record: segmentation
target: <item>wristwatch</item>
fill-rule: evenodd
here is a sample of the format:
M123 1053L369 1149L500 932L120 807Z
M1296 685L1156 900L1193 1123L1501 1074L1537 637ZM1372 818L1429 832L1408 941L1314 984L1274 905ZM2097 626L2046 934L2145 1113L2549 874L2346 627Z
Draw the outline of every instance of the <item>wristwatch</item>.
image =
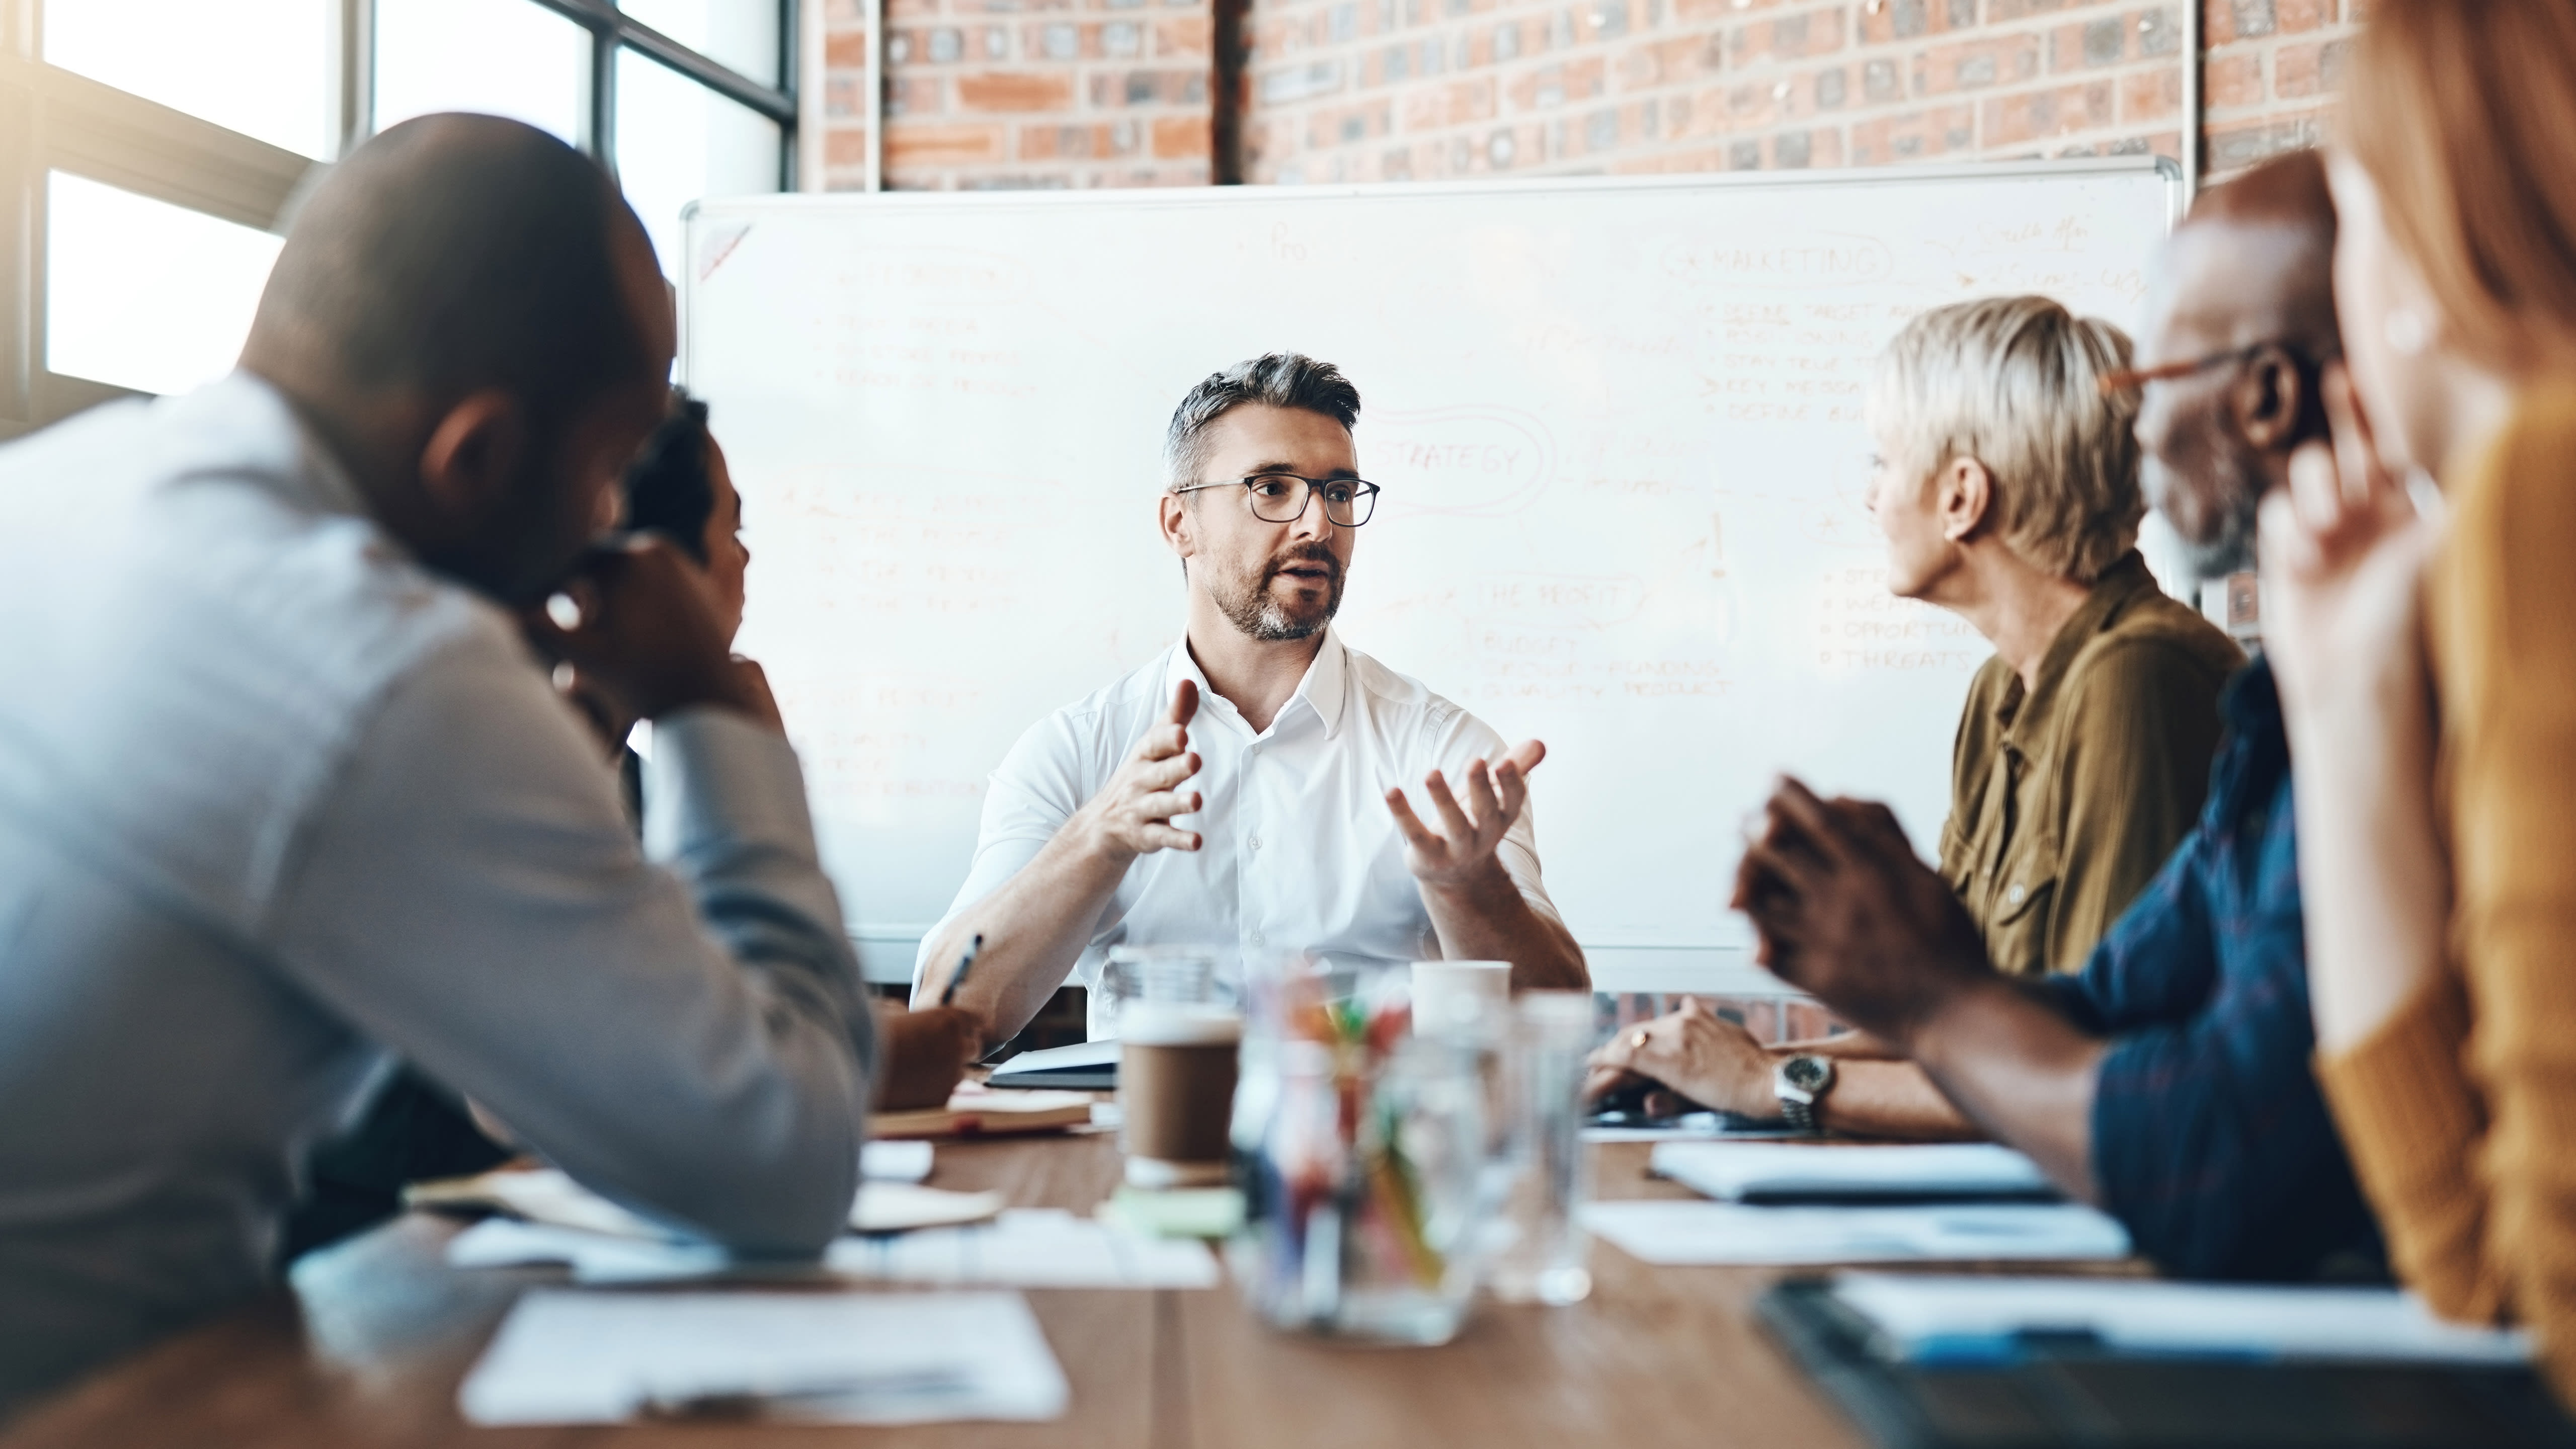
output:
M1810 1132L1818 1130L1816 1106L1834 1084L1836 1073L1832 1059L1814 1055L1793 1055L1782 1060L1774 1069L1773 1085L1783 1118L1794 1128Z

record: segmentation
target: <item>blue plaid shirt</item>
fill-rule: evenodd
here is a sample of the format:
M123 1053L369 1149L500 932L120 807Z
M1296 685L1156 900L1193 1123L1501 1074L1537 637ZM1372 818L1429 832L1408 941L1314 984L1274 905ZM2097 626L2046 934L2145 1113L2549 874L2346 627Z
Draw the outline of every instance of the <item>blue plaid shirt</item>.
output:
M2272 672L2259 660L2232 681L2221 703L2228 727L2201 818L2162 869L2096 948L2080 976L2051 979L2043 987L2078 1026L2114 1041L2099 1070L2092 1124L2094 1167L2104 1206L2127 1226L2139 1249L2167 1271L2184 1277L2276 1279L2306 1278L2339 1253L2380 1257L2378 1237L2315 1079L2288 744Z

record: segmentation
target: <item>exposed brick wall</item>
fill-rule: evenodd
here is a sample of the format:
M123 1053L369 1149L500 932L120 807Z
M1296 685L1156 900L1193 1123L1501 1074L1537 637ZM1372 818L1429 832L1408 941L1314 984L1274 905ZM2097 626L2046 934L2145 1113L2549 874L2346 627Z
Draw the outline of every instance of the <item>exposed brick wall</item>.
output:
M885 184L902 189L1200 185L1211 181L1211 0L886 0ZM865 32L859 0L830 0L826 14L825 183L834 190L863 185L866 141L864 96Z
M2179 150L2181 0L1248 0L1239 118L1243 180L1258 182L1424 179L1468 175L1788 168ZM1198 184L1212 179L1212 0L889 0L887 184L898 187ZM2217 175L2320 137L2323 108L2363 0L2206 0L2206 166ZM859 0L829 0L825 145L831 186L856 186L863 149Z
M2364 0L2209 0L2205 7L2208 54L2206 73L2205 164L2215 176L2242 169L2275 153L2322 142L2326 108L2337 83L2342 57L2364 9Z

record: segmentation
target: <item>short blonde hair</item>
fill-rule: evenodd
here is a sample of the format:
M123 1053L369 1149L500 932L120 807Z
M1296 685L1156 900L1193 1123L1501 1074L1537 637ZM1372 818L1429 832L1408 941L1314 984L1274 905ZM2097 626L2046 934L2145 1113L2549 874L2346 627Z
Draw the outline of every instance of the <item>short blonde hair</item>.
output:
M2576 362L2576 166L2566 150L2576 131L2576 7L2559 0L2375 0L2346 70L2337 133L2385 197L2388 228L2427 282L2464 352L2491 367L2514 373Z
M1994 479L1996 532L2005 545L2030 565L2087 585L2132 549L2145 508L2140 487L2135 394L2126 388L2105 392L2102 378L2131 364L2131 342L2119 329L2099 319L2079 318L2046 296L2013 296L1949 305L1916 316L1900 331L1878 364L1868 399L1870 424L1895 465L1922 479L1957 457L1976 459Z

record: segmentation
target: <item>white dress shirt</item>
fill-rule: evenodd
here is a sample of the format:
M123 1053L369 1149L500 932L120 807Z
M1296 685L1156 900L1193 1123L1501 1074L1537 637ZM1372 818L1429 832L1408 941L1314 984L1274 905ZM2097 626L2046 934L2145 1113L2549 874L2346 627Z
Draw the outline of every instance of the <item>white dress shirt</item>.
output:
M1040 721L1023 735L991 778L972 867L947 916L925 939L914 980L930 967L929 953L950 919L1003 886L1131 758L1144 736L1166 719L1177 682L1194 681L1202 703L1188 731L1202 768L1186 786L1203 795L1203 810L1174 822L1203 836L1198 851L1158 851L1136 859L1090 933L1070 980L1095 987L1109 949L1122 944L1207 946L1227 981L1293 950L1389 962L1438 958L1440 948L1384 793L1402 786L1419 814L1439 828L1422 781L1435 768L1460 789L1469 764L1501 754L1503 737L1455 704L1340 642L1329 630L1304 679L1264 732L1255 733L1234 706L1213 691L1183 641L1111 686ZM1531 812L1526 806L1497 849L1500 860L1534 910L1556 917L1541 882ZM1112 1034L1095 992L1091 1035Z
M629 1206L750 1250L813 1250L839 1228L854 1196L871 1046L869 1012L835 893L817 865L798 764L784 740L720 710L666 718L648 783L647 843L638 849L599 747L560 700L502 610L416 564L363 513L352 487L272 388L239 373L186 398L111 405L0 450L0 1418L12 1403L262 1289L307 1144L352 1119L394 1052L483 1103L571 1174Z

